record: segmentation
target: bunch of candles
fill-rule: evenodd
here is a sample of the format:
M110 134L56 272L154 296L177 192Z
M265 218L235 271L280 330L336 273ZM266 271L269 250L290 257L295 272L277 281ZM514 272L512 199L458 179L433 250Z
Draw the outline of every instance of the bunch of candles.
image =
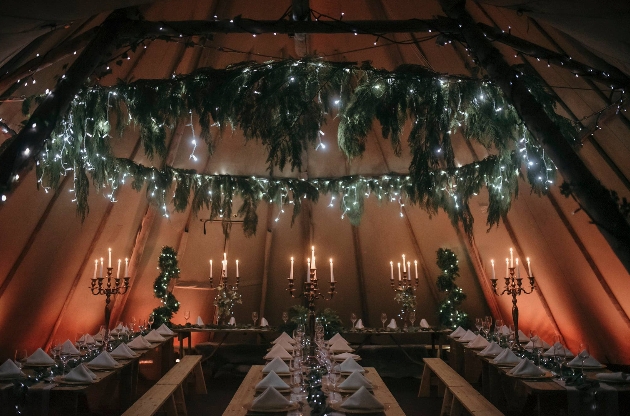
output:
M312 246L312 253L311 257L306 260L308 265L307 270L307 283L311 283L311 270L315 271L314 272L314 278L317 279L316 270L317 272L315 257L314 246ZM335 281L333 269L333 260L331 257L329 261L330 267L330 282L334 283ZM291 265L290 274L289 278L290 282L293 282L294 276L294 259L295 258L291 257Z
M520 278L519 258L514 259L513 249L510 247L510 259L506 258L506 277L510 276L509 268L516 269L517 278ZM530 258L526 258L527 264L526 270L528 277L532 279L533 275L531 269ZM495 264L494 260L491 260L492 272L492 279L496 279L495 268ZM516 267L513 265L516 264Z
M110 247L108 250L108 264L107 268L112 270L112 250ZM99 259L95 259L95 267L93 276L92 280L97 278L97 273L99 265ZM100 272L98 277L102 278L104 277L103 272L104 260L101 256L100 261ZM128 277L128 269L129 259L125 257L125 266L124 273L123 277ZM121 265L122 261L121 259L118 259L118 264L116 278L120 278Z
M225 251L223 255L223 259L221 262L222 266L221 273L221 279L225 284L227 280L227 267L228 263ZM209 277L211 288L213 283L213 261L211 258L209 261ZM240 278L239 267L239 261L237 258L236 263L236 269L237 287L238 285L238 279Z
M407 259L403 253L402 257L403 273L407 278L407 280L412 281L411 274L411 270L410 265L412 264L408 261L404 261ZM390 261L390 279L392 283L394 280L394 270L393 261ZM415 275L416 283L418 280L418 263L416 259L414 262L415 271ZM402 281L401 268L401 264L402 263L398 262L398 281L400 282Z

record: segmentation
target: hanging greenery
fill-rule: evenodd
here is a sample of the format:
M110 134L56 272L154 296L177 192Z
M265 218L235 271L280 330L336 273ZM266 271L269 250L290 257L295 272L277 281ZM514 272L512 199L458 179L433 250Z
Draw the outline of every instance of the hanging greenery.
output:
M455 280L459 275L458 259L454 252L449 249L440 248L437 252L437 265L442 270L442 274L437 278L437 287L438 291L446 293L446 297L439 306L438 316L440 324L448 328L454 329L458 326L467 327L468 315L464 312L458 309L461 304L466 298L466 296L461 288L455 284Z
M179 310L180 304L168 288L172 279L178 279L180 271L178 267L177 256L177 252L171 247L165 245L162 249L159 259L158 264L161 271L154 284L154 296L160 300L162 304L154 309L152 313L154 319L153 328L157 328L163 324L169 324L173 314Z
M288 201L294 205L294 214L299 213L301 196L316 202L320 193L331 194L339 200L342 213L355 224L361 220L364 198L372 193L391 202L416 204L434 215L441 209L446 212L454 223L461 223L469 233L472 228L472 217L468 204L470 198L486 188L489 200L487 224L492 227L509 210L512 199L518 192L518 176L524 173L535 193L546 192L554 180L556 169L522 124L514 108L509 105L498 88L486 80L441 75L416 65L404 65L392 71L375 69L368 64L335 63L314 59L262 62L246 62L223 69L202 68L187 75L158 80L142 80L110 86L86 86L78 94L46 144L37 164L39 183L47 189L57 187L62 176L73 173L77 209L83 219L88 212L89 182L114 202L119 188L130 179L134 190L145 190L148 199L169 215L169 205L179 212L191 205L194 212L208 207L212 219L223 218L225 233L233 211L232 197L240 197L242 204L236 215L242 217L248 225L244 229L247 236L255 234L257 221L256 208L261 198L281 206ZM266 147L269 172L289 166L300 171L305 150L317 146L323 124L333 117L339 118L338 145L350 159L358 157L365 151L368 135L377 120L383 137L390 140L395 153L401 156L403 133L407 136L411 154L409 170L398 175L406 181L391 193L374 190L390 180L391 172L367 181L359 177L329 179L324 186L320 179L278 181L269 176L268 185L261 188L261 178L246 179L227 176L205 175L171 166L161 169L143 166L131 160L115 157L112 151L112 130L120 134L133 126L139 131L145 155L150 159L165 156L167 131L171 131L179 120L191 120L194 115L201 127L200 137L212 155L215 139L228 127L242 130L247 141L256 139ZM485 159L458 166L451 139L456 133L485 147L489 154ZM523 74L534 95L558 124L569 140L573 140L574 128L567 120L555 114L553 99L534 78ZM42 96L25 101L25 111Z

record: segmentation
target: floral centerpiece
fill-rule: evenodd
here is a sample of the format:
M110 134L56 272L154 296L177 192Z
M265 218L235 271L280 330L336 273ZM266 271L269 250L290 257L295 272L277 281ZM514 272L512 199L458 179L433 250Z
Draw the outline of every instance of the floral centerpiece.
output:
M221 325L226 323L232 314L235 304L242 304L242 296L235 288L224 285L222 282L217 288L217 292L215 297L214 304L217 308L218 323Z
M405 288L395 288L395 295L394 300L400 305L401 309L399 316L403 321L406 324L409 318L409 312L415 311L416 307L416 296L413 292L413 290L410 286Z

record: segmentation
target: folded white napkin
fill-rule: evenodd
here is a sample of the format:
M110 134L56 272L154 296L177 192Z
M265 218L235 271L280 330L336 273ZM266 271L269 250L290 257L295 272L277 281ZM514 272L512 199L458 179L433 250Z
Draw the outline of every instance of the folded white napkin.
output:
M526 358L525 358L519 363L515 367L508 371L508 374L522 376L540 376L546 373L533 363L533 362Z
M196 321L196 325L200 326L204 326L205 325L201 317L199 315Z
M290 402L280 393L274 388L268 387L263 393L252 402L251 410L257 411L258 410L283 409L290 405Z
M423 318L422 320L421 318L420 324L419 324L421 328L425 328L426 329L430 328L430 327L427 321Z
M291 352L295 349L294 348L292 344L291 344L287 341L283 339L278 342L274 345L279 345L283 347L286 351Z
M292 337L285 332L282 333L282 334L273 341L270 343L275 344L279 342L279 341L284 339L285 340L290 343L294 343L295 342Z
M165 338L160 335L156 330L152 330L146 335L144 337L145 340L151 342L160 342L165 341Z
M377 400L375 396L368 391L365 387L361 387L359 390L349 397L341 404L340 408L350 409L354 409L358 410L366 409L383 410L385 406Z
M362 319L358 319L358 320L355 325L355 328L360 329L364 329L364 323L363 325Z
M488 346L481 351L479 353L480 356L496 356L502 352L503 348L499 346L496 342L492 341Z
M123 324L121 323L119 323L114 329L118 331L122 331L124 328Z
M89 365L94 367L111 368L115 368L118 364L107 351L104 351L91 361L90 360Z
M113 357L118 358L134 358L136 355L126 344L122 343L119 345L109 354Z
M506 336L510 334L510 330L507 325L502 325L500 329L500 334L504 336Z
M466 334L466 330L465 330L460 326L458 326L457 329L450 334L451 337L456 338L460 337Z
M263 357L266 359L270 359L278 357L278 358L283 359L291 359L291 354L283 347L281 345L275 344L271 349L268 354Z
M534 348L542 348L547 349L551 347L551 345L550 345L539 337L535 336L536 337L532 337L528 344L526 344L524 348L530 350Z
M141 335L131 341L126 345L132 349L149 349L151 348L151 344L147 341L145 340L143 336L141 336Z
M519 329L518 334L519 332L519 341L520 343L525 342L529 342L530 340L530 338L524 333Z
M520 358L513 353L509 348L505 348L492 362L496 364L515 364L520 362Z
M75 382L79 382L92 383L94 379L83 365L79 365L73 369L67 374L63 377L64 381Z
M583 366L586 367L600 367L603 365L596 360L596 359L591 356L588 356L584 361ZM582 358L580 358L579 353L575 358L568 363L568 365L573 366L582 366Z
M256 386L256 390L262 390L271 387L277 389L289 389L289 385L285 382L272 370L268 375L261 380Z
M562 357L566 357L570 358L574 357L573 353L564 346L559 342L558 342L552 346L548 350L543 353L543 356L552 356L556 355Z
M103 329L96 334L92 337L96 340L94 341L99 341L99 342L103 340L103 338L105 330Z
M264 367L262 371L263 374L269 373L273 371L277 374L286 374L290 372L288 365L279 357L276 357Z
M356 371L363 373L365 372L365 369L359 364L351 357L347 357L339 366L341 372L343 372L348 373Z
M601 381L622 382L630 382L630 375L627 373L619 372L616 372L612 373L600 373L596 374L596 378Z
M328 344L331 345L335 342L341 339L342 340L347 343L347 341L338 333L337 333L331 337L328 341Z
M465 334L458 339L459 342L469 342L475 339L478 336L468 329Z
M398 329L396 321L393 317L390 322L387 326L387 328L394 329Z
M262 317L260 322L260 326L263 327L268 327L269 325L268 320L267 322L266 318Z
M80 355L80 353L75 347L73 343L68 339L62 345L61 353L64 354L76 355Z
M353 371L343 382L339 384L338 388L349 390L357 390L362 387L366 387L368 389L372 389L373 387L371 383L358 371Z
M483 336L479 335L478 334L475 338L466 345L469 348L483 348L488 347L489 343Z
M352 352L353 350L344 339L339 339L330 345L330 351L334 353L339 352Z
M95 343L95 339L89 334L84 334L79 340L79 342L82 342L86 344L93 344Z
M10 359L8 359L1 365L0 366L0 378L7 378L9 377L22 375L21 369Z
M55 361L39 347L33 354L26 359L26 365L54 365Z
M79 364L84 367L86 371L91 377L94 380L96 380L97 377L95 373L93 372L88 368L87 367L85 363Z
M360 356L359 355L346 352L340 354L334 355L334 359L338 361L347 359L348 358L352 358L356 360L360 358Z
M163 336L175 335L174 334L174 332L164 324L161 325L161 326L156 329L157 333Z
M228 325L235 326L236 324L235 317L232 316L229 321L228 324Z

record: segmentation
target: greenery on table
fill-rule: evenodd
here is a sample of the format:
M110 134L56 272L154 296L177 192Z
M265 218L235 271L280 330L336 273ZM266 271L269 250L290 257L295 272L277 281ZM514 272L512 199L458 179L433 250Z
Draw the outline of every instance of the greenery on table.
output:
M320 323L324 328L324 334L326 338L330 338L336 333L342 331L342 322L337 312L329 308L325 308L324 310L316 313L316 321ZM309 310L307 307L300 305L294 305L289 308L288 314L289 318L288 323L279 327L280 330L290 334L301 324L306 327L308 324L308 318Z
M442 274L438 276L436 284L438 291L446 293L446 298L440 303L438 311L438 316L440 324L454 330L457 326L468 327L468 315L464 312L458 309L461 304L466 298L466 296L461 288L455 284L455 280L459 275L458 259L454 252L449 249L441 248L437 250L437 265L442 270Z
M237 304L242 304L242 296L236 289L231 286L220 283L217 289L214 301L214 305L217 307L218 321L221 324L225 324L232 315L234 306Z
M399 303L401 310L398 316L406 322L406 320L410 311L415 311L416 307L416 296L413 292L412 288L409 287L405 289L399 288L395 288L395 296L394 298L397 303Z
M468 201L486 188L488 197L487 225L495 225L507 213L518 192L518 176L526 177L534 193L546 193L554 180L555 166L544 154L502 92L491 80L440 74L418 65L403 65L392 71L373 68L369 63L357 64L310 59L242 63L223 69L202 68L185 75L175 75L167 79L143 79L111 86L87 85L80 90L37 157L38 186L56 189L64 176L72 173L78 214L84 219L89 210L88 199L90 184L114 202L122 186L130 182L133 189L145 192L148 200L168 216L170 203L175 211L210 209L210 219L222 218L226 234L234 212L243 219L243 230L248 237L255 233L258 220L256 209L260 201L293 206L293 220L300 211L303 198L316 202L322 193L336 197L341 213L356 225L362 216L365 198L374 193L379 201L415 204L433 214L441 210L471 233L473 220ZM258 141L266 147L269 177L210 175L169 165L159 169L113 153L115 137L132 128L138 130L147 159L166 155L168 137L178 123L201 126L200 135L194 137L195 143L204 142L209 156L225 130L239 128L247 141ZM349 160L364 154L371 129L379 124L382 136L390 141L395 155L401 156L405 134L412 159L406 173L384 172L373 178L354 176L342 178L274 179L275 169L302 170L305 150L321 146L323 124L338 119L337 144ZM533 75L519 72L534 96L570 142L575 143L575 126L555 113L555 99ZM460 166L456 161L452 139L457 132L488 150L487 157ZM42 101L44 96L26 98L22 110L28 114L32 103ZM238 211L232 209L232 201L236 196L242 203Z
M172 279L178 279L180 276L180 269L178 268L177 253L172 247L167 246L163 246L159 259L158 264L161 271L154 283L154 296L160 300L162 304L154 309L152 313L154 320L152 328L157 328L163 324L168 324L170 327L170 321L172 317L180 308L180 304L169 289L169 285Z

